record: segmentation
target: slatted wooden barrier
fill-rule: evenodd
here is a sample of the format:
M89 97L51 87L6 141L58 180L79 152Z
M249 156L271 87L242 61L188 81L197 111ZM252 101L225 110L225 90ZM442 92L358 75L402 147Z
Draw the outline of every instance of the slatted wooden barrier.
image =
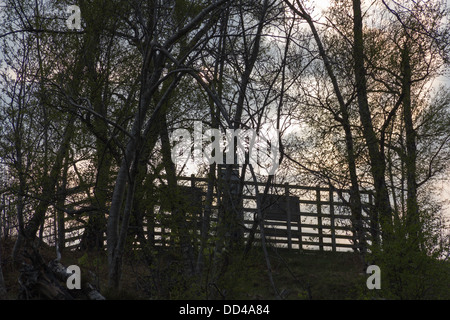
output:
M265 184L261 183L256 184L248 182L244 187L242 195L242 220L244 228L244 238L248 236L254 223L254 217L257 212L257 199L261 204L261 208L264 219L264 229L267 242L271 245L296 250L317 250L338 251L353 250L359 248L354 232L352 218L348 204L349 191L320 186L316 187L287 184L271 184L269 194L263 195ZM200 234L204 210L204 205L207 189L207 178L181 177L179 179L180 189L186 196L182 198L185 208L192 213L191 219L197 219L197 230L193 231ZM156 219L147 225L147 235L152 238L154 244L158 246L169 245L171 229L164 225L163 219ZM70 249L77 248L84 230L84 226L68 218L66 224L66 247ZM370 221L368 213L372 205L372 196L370 192L361 191L364 210L363 215L363 223L367 238L370 243L371 228L376 228ZM155 216L169 218L170 212L170 202L166 199L154 207ZM214 198L209 219L211 226L210 231L214 231L213 225L217 222L219 204L214 193ZM44 235L49 243L54 243L54 225L50 218L44 230ZM256 239L260 235L259 228L256 232ZM259 200L255 195L258 187Z

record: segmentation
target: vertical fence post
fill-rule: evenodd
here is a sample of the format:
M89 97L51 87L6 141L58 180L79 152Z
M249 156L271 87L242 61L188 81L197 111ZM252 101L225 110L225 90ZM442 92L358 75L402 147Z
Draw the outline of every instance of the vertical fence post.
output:
M196 184L195 177L195 175L193 174L191 174L191 180L190 178L191 183L191 187L194 188Z
M285 192L287 211L287 227L288 245L288 249L291 250L292 249L292 245L291 218L290 198L289 195L289 184L287 183L285 183Z
M330 216L330 225L332 241L332 251L336 252L336 235L335 226L334 207L334 195L332 187L330 186L329 192L329 196Z
M372 238L372 244L377 244L379 243L378 222L378 215L373 205L373 197L371 193L369 193L369 204L370 230Z
M10 231L10 220L9 216L11 211L11 203L9 195L8 198L5 193L3 193L2 198L2 203L4 206L2 210L3 214L2 217L3 239L6 241L8 239Z
M5 208L5 230L4 228L5 232L4 236L6 240L8 238L11 231L11 226L10 228L11 222L11 217L10 219L11 211L11 199L9 196L5 201L7 200L8 204ZM6 201L5 204L6 206ZM7 210L6 208L7 206Z
M192 210L195 211L191 213L193 217L192 229L192 233L195 239L197 236L197 232L201 223L202 215L200 211L199 215L196 210ZM189 200L187 201L192 200L192 203L190 203L190 206L193 207L197 204L195 203L196 197L195 190L196 184L195 175L191 173L190 179L190 183L192 195L192 199L187 199ZM201 226L200 229L201 231Z
M151 215L146 217L147 233L147 239L149 243L152 247L155 246L155 218L154 220L155 212L155 207L153 204L151 207Z
M7 236L6 233L6 207L5 194L3 194L2 197L2 201L0 204L0 209L1 207L0 214L0 241L3 236L4 236L6 241Z
M318 222L319 242L319 247L320 251L323 251L324 248L323 243L323 235L322 216L321 203L320 186L317 186L316 193L317 216Z
M302 219L300 203L301 205L301 199L299 199L299 202L295 205L299 206L299 216L297 221L298 227L298 232L299 246L299 250L302 251L303 251L303 244L302 223Z

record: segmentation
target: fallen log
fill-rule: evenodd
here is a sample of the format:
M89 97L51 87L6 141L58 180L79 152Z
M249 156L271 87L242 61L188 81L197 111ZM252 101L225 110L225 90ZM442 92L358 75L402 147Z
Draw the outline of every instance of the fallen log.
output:
M67 268L62 265L58 260L50 261L48 267L55 275L60 281L66 283L71 274L67 272ZM88 282L83 282L80 290L75 290L77 289L69 290L75 292L80 291L90 300L106 300L98 291L93 285Z
M80 290L69 290L66 285L67 280L71 275L64 266L60 263L58 259L51 261L46 265L42 257L36 249L32 249L32 253L26 251L25 255L31 262L31 264L23 263L18 281L20 286L19 299L24 300L34 300L38 299L55 300L72 300L76 299L80 300L84 299L95 300L106 300L97 290L94 286L87 282L83 283Z
M35 250L31 253L26 252L25 255L30 259L32 264L23 263L20 271L19 282L20 288L19 295L19 299L24 300L44 299L49 300L74 300L73 296L69 293L67 289L62 286L48 267L47 267L39 253Z

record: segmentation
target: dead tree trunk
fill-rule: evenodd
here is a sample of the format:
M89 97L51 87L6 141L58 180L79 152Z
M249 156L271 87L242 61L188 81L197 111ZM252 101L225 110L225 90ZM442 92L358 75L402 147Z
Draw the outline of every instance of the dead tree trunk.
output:
M61 285L51 270L46 265L42 257L34 247L31 252L25 251L24 256L30 260L31 264L23 263L23 264L20 270L19 283L20 287L19 298L21 300L72 300L74 299L67 289Z
M94 286L87 282L82 283L81 290L68 290L65 283L71 274L67 273L66 269L58 260L54 260L47 264L39 253L35 247L31 252L27 251L23 254L30 260L31 264L24 263L20 270L19 283L20 287L19 300L88 300L106 300L97 290Z

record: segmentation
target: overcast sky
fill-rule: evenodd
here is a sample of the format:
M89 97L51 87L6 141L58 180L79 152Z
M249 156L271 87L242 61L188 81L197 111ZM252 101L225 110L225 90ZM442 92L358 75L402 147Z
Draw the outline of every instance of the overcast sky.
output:
M436 187L442 189L441 196L439 197L443 200L446 200L450 202L450 182L450 178L448 175L441 181L436 181ZM441 77L435 81L435 86L445 83L450 85L450 75L448 74ZM317 13L326 8L329 2L328 0L322 1L317 1L316 10ZM3 60L3 54L0 49L0 68L4 67ZM0 11L2 11L2 9L5 5L5 0L0 0ZM447 207L447 214L450 218L450 203L449 203ZM450 8L450 0L442 0L447 2L447 8ZM2 20L2 12L0 12L0 21L0 25L2 23L1 18Z

